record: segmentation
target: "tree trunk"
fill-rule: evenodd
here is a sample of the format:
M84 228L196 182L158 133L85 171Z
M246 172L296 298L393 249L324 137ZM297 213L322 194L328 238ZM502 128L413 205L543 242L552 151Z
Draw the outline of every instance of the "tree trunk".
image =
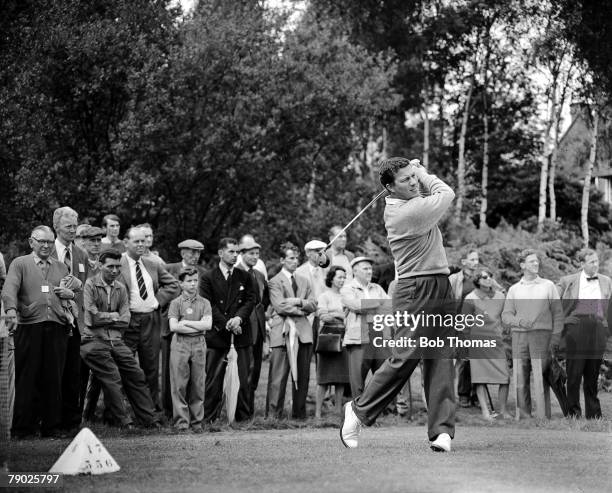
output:
M550 160L549 181L548 185L549 197L549 217L552 221L556 221L556 198L554 185L558 153L559 138L561 110L562 110L563 101L562 100L557 103L557 111L555 111L552 126L555 130L555 136L553 140L553 148L551 154Z
M430 125L427 108L428 109L427 103L425 102L422 107L421 111L421 115L423 120L423 153L422 164L427 170L429 166L429 156L430 140L429 142L430 134Z
M487 226L486 221L486 216L488 204L488 177L489 155L489 130L487 109L485 103L484 107L483 124L484 128L483 151L482 173L481 178L481 201L480 206L479 229L486 229ZM486 99L486 93L484 97Z
M311 173L311 178L308 189L306 200L306 205L307 209L311 209L314 203L315 197L315 187L317 175L316 170L313 166Z
M459 144L459 149L457 173L457 197L455 215L456 220L460 220L464 201L466 193L465 176L465 148L467 129L470 110L471 98L474 85L474 78L472 75L468 92L465 100L461 127L458 144Z
M585 176L582 196L581 217L581 224L583 240L585 248L589 246L588 213L591 180L596 158L598 138L599 114L597 106L594 111L593 120L593 124L590 153Z
M543 149L543 155L541 161L540 183L539 194L539 203L538 216L537 231L541 232L546 215L548 175L551 153L549 150L551 143L551 132L553 116L556 112L556 98L554 94L555 91L553 87L552 94L552 106L547 124Z
M574 64L575 63L571 62L567 71L560 97L557 103L557 109L555 113L553 124L554 132L554 138L550 164L549 189L549 201L550 205L549 214L549 218L553 221L557 221L556 208L556 201L555 184L556 172L558 161L558 155L559 145L561 138L561 115L563 106L566 100L571 97L570 81L571 81ZM568 90L570 91L569 97Z

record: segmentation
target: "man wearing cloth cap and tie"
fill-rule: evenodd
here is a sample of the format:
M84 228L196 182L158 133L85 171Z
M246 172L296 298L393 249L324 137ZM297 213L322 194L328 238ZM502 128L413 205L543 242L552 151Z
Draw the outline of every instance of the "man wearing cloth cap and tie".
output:
M305 244L304 248L307 260L296 269L296 273L301 275L308 279L310 283L312 291L312 298L315 300L326 290L325 281L326 270L319 265L321 256L327 244L319 240L312 240ZM315 313L311 313L307 317L312 327L313 333L313 347L316 346L318 331L318 319Z
M237 263L237 267L246 270L252 278L254 283L253 287L256 295L255 306L250 315L252 342L252 352L251 365L249 371L249 397L250 415L253 416L254 412L254 399L260 376L263 356L263 344L266 337L266 310L270 303L268 284L264 275L256 267L259 259L260 245L253 240L251 236L245 235L242 239L238 246L241 260Z
M195 269L198 273L198 287L206 270L199 262L204 246L201 242L194 239L187 239L180 242L178 246L182 260L179 262L167 264L165 269L177 280L179 275L183 270ZM170 351L173 334L170 330L169 325L167 307L162 314L161 332L162 372L162 406L167 415L171 418L173 410L171 394L169 365L170 363Z

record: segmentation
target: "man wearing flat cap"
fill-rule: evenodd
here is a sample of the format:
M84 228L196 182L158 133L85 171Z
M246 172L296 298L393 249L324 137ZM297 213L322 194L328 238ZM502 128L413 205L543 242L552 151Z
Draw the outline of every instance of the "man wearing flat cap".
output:
M326 266L329 262L323 252L326 246L325 242L315 239L306 243L304 248L307 260L296 269L296 273L308 279L311 287L313 300L318 300L319 296L326 290L325 281L326 271L322 265ZM313 333L313 347L316 346L318 331L318 319L315 311L307 316L307 318L311 325Z
M198 273L198 287L206 270L199 262L201 254L204 249L204 245L199 241L194 239L186 239L177 244L180 251L181 261L179 262L167 264L166 269L174 278L178 279L179 274L183 271L191 269L195 269ZM171 395L169 366L170 356L170 350L173 334L169 328L167 307L162 314L161 335L162 367L162 406L167 415L171 418L173 410Z
M167 264L166 269L176 278L178 278L178 274L183 270L190 269L197 269L199 280L206 271L199 263L200 256L205 246L200 242L194 239L187 239L177 244L180 251L180 255L182 259L181 262Z
M81 232L81 238L83 242L83 246L88 256L88 263L89 267L88 274L88 278L94 277L100 270L98 262L102 244L101 241L105 234L103 229L93 226L89 226Z
M305 253L308 260L297 268L296 272L310 280L313 298L318 299L319 295L323 293L326 289L325 282L325 273L324 268L320 266L321 255L324 251L326 245L323 241L317 240L311 240L304 245Z
M106 235L103 229L89 225L80 225L77 229L77 235L79 235L79 227L86 226L80 230L80 235L82 243L82 248L86 251L88 259L88 268L87 279L92 278L100 273L99 258L102 244L101 240ZM84 406L83 415L86 420L92 420L95 414L96 407L102 387L100 381L93 376L88 366L84 364L81 368L82 386L86 388L83 405Z
M83 224L79 224L76 229L74 244L83 250L85 250L84 241L85 241L82 235L85 231L91 227L91 225L84 223Z
M260 245L253 240L252 237L244 236L238 246L238 250L240 253L241 261L235 266L248 272L253 281L253 289L256 295L255 306L251 313L250 318L252 341L252 355L248 378L250 415L252 417L254 413L254 399L260 376L263 357L263 346L266 335L266 311L270 303L268 283L264 275L256 267L259 259L260 249Z
M367 257L360 256L353 259L350 264L352 269L353 278L346 281L340 291L343 305L346 311L346 329L343 343L346 347L349 358L349 377L353 399L361 394L369 370L374 374L381 365L384 359L383 355L378 354L372 344L369 324L369 320L373 314L381 312L385 301L390 298L381 286L371 282L373 270L373 260Z

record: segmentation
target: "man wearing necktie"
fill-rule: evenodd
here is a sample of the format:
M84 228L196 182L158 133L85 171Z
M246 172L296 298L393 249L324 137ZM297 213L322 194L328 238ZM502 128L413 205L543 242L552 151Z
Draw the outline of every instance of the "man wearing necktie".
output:
M263 359L263 344L266 337L266 311L270 302L268 284L264 276L256 267L258 263L260 251L260 245L247 235L242 240L238 247L241 254L241 262L236 266L248 272L252 279L256 297L255 306L251 314L250 318L252 341L252 352L251 365L249 371L249 412L252 417L254 413L254 399L261 372L261 367Z
M249 370L251 363L252 340L250 316L255 305L256 295L253 281L246 271L235 268L238 255L237 242L234 238L222 238L219 243L218 254L220 258L218 266L206 273L200 280L200 295L211 303L213 318L213 327L205 334L207 346L204 420L211 423L220 417L223 403L223 384L227 363L227 357L232 341L237 354L238 375L240 384L235 415L236 422L250 419L249 392Z
M305 277L309 280L312 291L312 296L315 301L321 295L326 289L325 282L326 268L320 266L320 262L321 256L324 252L326 244L319 240L311 240L305 244L304 248L307 261L305 262L296 269L296 273ZM316 346L319 327L319 321L315 313L311 313L307 317L311 325L313 334L313 347Z
M84 303L83 288L88 276L89 266L87 253L74 244L78 220L78 213L69 207L60 207L55 210L53 216L53 226L57 236L51 256L66 265L71 276L79 281L79 286L70 285L69 287L74 290L75 296L74 302L78 310L78 315L69 338L66 353L66 359L63 376L62 391L63 404L62 427L66 430L76 431L80 425L88 376L88 369L80 357L81 334L84 326Z
M51 257L54 243L54 233L48 226L37 226L31 233L29 242L33 253L15 259L11 262L2 293L2 297L9 334L14 334L15 350L15 399L12 431L14 437L21 438L34 435L40 425L42 436L61 436L60 426L62 419L62 377L66 355L68 323L61 301L74 298L74 291L60 286L61 280L68 275L68 269L64 264Z
M313 340L312 328L306 316L316 311L317 305L312 294L312 289L309 279L296 273L299 251L292 243L284 243L281 247L281 271L271 279L269 284L271 305L274 309L274 314L270 321L270 345L271 349L266 406L266 416L271 415L279 418L283 415L286 386L290 370L290 363L287 348L287 342L293 323L299 340L297 358L297 379L292 383L293 401L292 418L297 419L306 419L306 399L308 390Z
M123 336L125 344L135 353L137 352L140 365L146 377L153 402L159 409L159 361L161 328L159 323L160 318L157 314L161 307L165 305L180 294L180 287L178 281L160 264L141 257L145 251L145 234L140 228L132 227L127 230L124 239L126 251L121 258L121 275L118 280L127 287L131 314L130 323Z
M567 393L570 416L580 418L582 413L580 405L580 385L582 380L585 405L585 415L587 419L599 418L602 416L600 403L596 393L600 366L606 346L606 340L609 333L608 308L612 290L612 282L609 277L598 273L599 263L597 252L590 249L584 249L577 254L582 268L579 272L561 278L558 287L561 298L565 316L563 339L566 349Z

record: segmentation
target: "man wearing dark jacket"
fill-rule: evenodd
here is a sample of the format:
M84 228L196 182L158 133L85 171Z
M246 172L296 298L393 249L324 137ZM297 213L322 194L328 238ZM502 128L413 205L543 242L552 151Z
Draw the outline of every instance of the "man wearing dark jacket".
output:
M254 412L254 399L260 376L263 357L263 344L266 337L266 311L270 303L268 284L263 274L255 268L259 259L260 245L246 236L238 247L242 259L238 267L243 269L248 272L254 282L254 287L256 298L255 303L255 307L251 313L250 320L252 336L252 355L251 364L249 372L249 397L250 415L253 416Z
M220 259L219 265L201 278L200 295L211 303L213 316L213 328L206 333L207 351L204 414L205 421L212 422L220 416L222 405L223 384L227 363L226 356L233 342L237 354L238 373L240 384L235 417L237 422L250 418L249 393L249 374L252 340L250 316L255 305L256 295L253 282L248 273L243 270L234 268L238 254L236 239L224 238L220 240L218 252Z

